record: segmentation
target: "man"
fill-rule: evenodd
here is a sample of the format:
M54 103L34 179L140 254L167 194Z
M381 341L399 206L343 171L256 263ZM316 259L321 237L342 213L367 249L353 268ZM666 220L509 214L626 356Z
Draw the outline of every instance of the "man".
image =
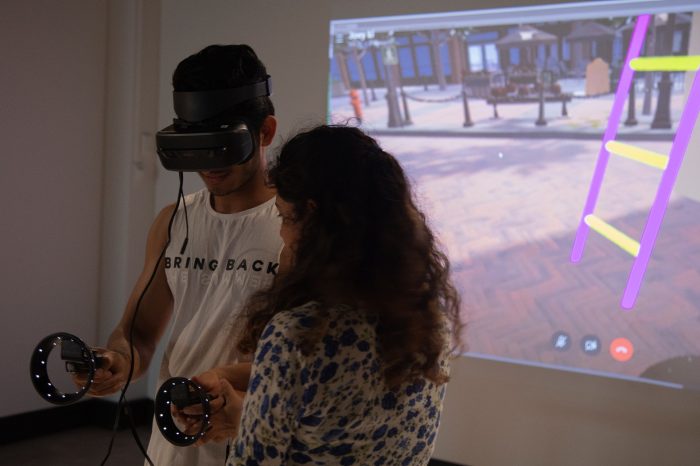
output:
M253 137L253 155L248 161L225 168L198 172L207 188L186 197L187 211L181 205L172 223L171 240L164 257L159 263L151 285L147 285L168 238L168 224L176 206L170 205L159 213L148 234L144 268L130 296L122 319L111 335L103 354L106 363L96 374L90 393L98 397L118 392L125 385L130 365L129 330L137 304L144 290L133 328L134 360L134 378L143 375L148 368L157 344L171 323L171 332L160 369L159 384L173 376L191 377L213 367L235 363L239 356L233 344L235 333L233 323L238 311L252 293L270 284L277 272L279 255L282 245L279 235L279 220L273 192L264 182L265 152L277 131L273 105L268 96L259 96L238 103L213 119L218 125L237 120L244 120ZM176 92L206 91L238 88L263 81L268 77L265 67L248 45L219 46L214 44L183 60L173 74L173 87ZM225 445L210 442L200 447L174 447L163 438L154 423L148 453L155 465L162 466L197 465L201 466L222 465L225 459Z

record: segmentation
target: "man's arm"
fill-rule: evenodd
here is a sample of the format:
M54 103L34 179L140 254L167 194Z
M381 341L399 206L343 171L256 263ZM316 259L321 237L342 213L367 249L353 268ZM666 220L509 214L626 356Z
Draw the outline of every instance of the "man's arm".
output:
M96 396L103 396L118 392L124 385L128 376L130 363L130 351L129 338L130 328L139 299L150 279L159 257L167 242L168 224L175 205L170 205L162 210L156 218L150 229L147 240L145 260L143 269L129 297L123 316L109 338L105 349L96 348L104 360L103 367L97 370L89 394ZM144 295L139 305L133 330L134 360L134 379L138 378L148 369L156 347L166 328L171 317L173 304L172 294L166 280L164 261L161 260L154 278Z

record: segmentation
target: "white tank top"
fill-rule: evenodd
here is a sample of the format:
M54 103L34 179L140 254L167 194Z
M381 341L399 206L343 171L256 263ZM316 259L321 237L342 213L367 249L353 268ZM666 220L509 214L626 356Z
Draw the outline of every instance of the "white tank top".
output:
M240 355L236 352L233 326L239 312L251 294L271 284L277 271L282 242L279 235L280 219L273 199L248 210L232 214L219 214L211 208L209 191L204 189L186 197L189 237L185 252L180 252L186 233L184 209L180 207L173 223L170 243L164 259L167 279L174 300L170 339L167 344L160 370L158 386L171 377L191 377L211 368L236 362ZM148 453L156 466L222 466L225 461L225 445L209 444L199 447L176 447L165 440L157 429L154 421Z

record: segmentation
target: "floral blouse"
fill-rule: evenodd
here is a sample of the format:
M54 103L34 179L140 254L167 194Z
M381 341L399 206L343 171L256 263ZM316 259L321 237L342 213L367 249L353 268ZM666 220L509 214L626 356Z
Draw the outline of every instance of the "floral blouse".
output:
M239 433L227 462L229 466L280 465L426 465L430 459L437 433L445 388L423 379L403 384L398 390L390 391L385 386L377 349L375 327L363 314L349 307L331 309L321 317L330 320L326 332L310 356L303 356L299 344L299 334L313 325L314 319L320 317L317 304L309 303L303 306L276 314L264 330L258 343L244 404ZM443 359L442 364L447 370L447 361Z

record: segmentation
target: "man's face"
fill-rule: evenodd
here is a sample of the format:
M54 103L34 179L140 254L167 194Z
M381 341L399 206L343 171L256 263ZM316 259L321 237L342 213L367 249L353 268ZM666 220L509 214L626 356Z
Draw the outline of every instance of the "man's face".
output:
M247 163L232 166L224 169L203 171L198 172L209 192L215 196L225 196L237 192L243 187L247 185L256 174L260 168L259 148Z

